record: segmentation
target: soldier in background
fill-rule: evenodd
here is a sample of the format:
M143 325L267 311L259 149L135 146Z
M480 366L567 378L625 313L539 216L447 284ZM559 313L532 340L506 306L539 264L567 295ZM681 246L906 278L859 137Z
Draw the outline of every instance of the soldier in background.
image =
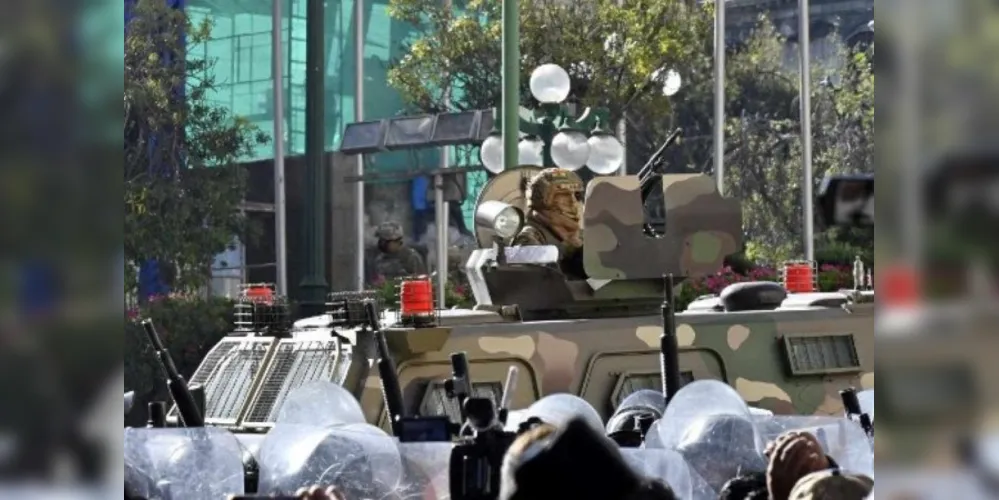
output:
M409 276L422 275L427 273L425 264L417 251L403 242L404 234L401 225L395 222L387 222L380 225L376 233L378 240L378 254L375 259L375 271L382 279L393 280Z
M527 213L524 227L514 239L513 246L552 245L559 249L559 262L562 272L572 279L586 279L582 261L582 247L583 183L579 176L571 171L558 168L548 168L537 174L529 183L527 193Z

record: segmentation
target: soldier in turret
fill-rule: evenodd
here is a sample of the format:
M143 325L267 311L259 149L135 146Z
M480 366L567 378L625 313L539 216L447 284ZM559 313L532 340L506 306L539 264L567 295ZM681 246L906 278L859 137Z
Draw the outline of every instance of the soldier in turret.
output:
M386 222L380 225L376 233L378 240L378 248L379 252L375 260L375 270L382 279L392 280L404 277L426 274L427 270L422 258L417 251L403 242L404 233L400 224L393 222Z
M513 245L522 246L553 245L559 249L559 265L564 274L572 279L585 279L582 258L582 246L583 184L578 175L571 171L558 168L547 168L530 180L527 191L527 213L524 227L514 239Z

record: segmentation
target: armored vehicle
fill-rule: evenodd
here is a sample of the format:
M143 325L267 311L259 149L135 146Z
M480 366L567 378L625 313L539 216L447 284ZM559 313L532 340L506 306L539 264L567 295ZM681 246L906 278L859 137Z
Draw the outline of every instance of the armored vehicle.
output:
M510 366L518 367L519 375L510 408L524 408L545 395L568 392L587 400L606 420L622 400L635 391L662 387L659 341L666 274L677 281L717 273L742 244L741 209L738 202L719 195L711 178L701 175L648 173L636 176L598 177L588 183L585 196L583 261L588 280L570 280L558 269L556 247L512 247L508 244L524 220L526 180L537 171L527 166L494 177L479 196L475 230L480 248L473 252L465 268L477 305L472 309L442 309L431 303L430 282L419 278L401 283L401 311L385 311L380 321L395 360L407 414L449 417L458 424L459 412L444 381L451 376L450 352L468 353L474 395L498 399ZM839 391L851 387L871 389L874 383L874 293L858 289L832 293L816 292L814 263L789 265L785 283L742 283L734 285L717 296L703 297L676 314L680 374L687 381L713 379L729 384L752 406L780 414L843 415ZM326 380L342 386L358 398L368 421L388 429L378 373L371 364L377 349L358 307L373 294L345 293L331 295L328 314L300 320L284 329L261 324L258 308L270 295L249 292L239 314L237 330L213 349L190 381L205 388L205 423L249 434L270 430L290 391L311 381Z

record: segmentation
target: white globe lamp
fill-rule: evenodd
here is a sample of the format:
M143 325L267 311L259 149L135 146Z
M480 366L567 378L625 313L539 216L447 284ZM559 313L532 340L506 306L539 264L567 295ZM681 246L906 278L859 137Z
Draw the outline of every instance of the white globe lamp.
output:
M586 165L593 172L599 175L608 175L619 171L623 163L625 154L624 147L617 138L608 133L598 131L591 135L588 141L589 151L589 157Z
M590 146L584 133L573 130L563 130L554 137L551 147L551 153L552 159L557 166L567 170L574 171L579 169L586 165L590 155Z
M679 73L673 70L669 70L666 74L663 83L662 92L664 96L671 97L677 94L682 87L682 78Z
M569 76L565 69L555 64L544 64L535 69L531 75L530 80L530 89L532 94L536 100L543 104L554 104L563 102L569 96L571 85L571 81Z
M485 139L480 147L480 159L484 167L490 172L494 174L498 174L502 172L504 168L504 157L502 136L496 134L492 134Z
M543 161L543 142L537 136L526 136L518 143L519 161L519 165L524 166L544 166Z

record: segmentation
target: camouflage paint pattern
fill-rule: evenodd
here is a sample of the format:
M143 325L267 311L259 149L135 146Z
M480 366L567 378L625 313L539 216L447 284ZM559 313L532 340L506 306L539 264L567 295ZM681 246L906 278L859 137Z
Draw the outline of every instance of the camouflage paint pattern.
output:
M510 366L518 366L520 375L513 401L513 409L525 408L542 396L557 393L573 393L585 399L607 419L611 414L613 401L625 375L660 376L659 339L662 332L660 317L557 321L528 323L506 322L481 324L480 317L468 317L464 325L455 310L442 319L443 327L427 329L389 331L390 347L395 353L407 408L414 413L419 409L429 383L450 377L449 353L464 351L469 356L473 381L502 384ZM678 313L677 318L681 372L691 372L694 378L722 380L736 389L749 404L781 414L842 415L843 410L838 391L847 387L872 388L874 383L874 327L873 304L859 305L849 310L816 308L808 310L737 313ZM853 333L861 367L855 372L791 376L783 340L786 335L816 336ZM370 371L359 396L369 420L385 426L385 418L377 373Z
M713 179L703 174L669 174L662 176L667 234L659 238L648 237L643 231L644 215L640 194L640 183L637 176L611 177L597 177L588 183L584 213L584 266L591 280L661 278L665 273L681 277L698 276L713 273L722 267L724 258L740 250L742 242L742 211L738 201L722 197L718 192Z

